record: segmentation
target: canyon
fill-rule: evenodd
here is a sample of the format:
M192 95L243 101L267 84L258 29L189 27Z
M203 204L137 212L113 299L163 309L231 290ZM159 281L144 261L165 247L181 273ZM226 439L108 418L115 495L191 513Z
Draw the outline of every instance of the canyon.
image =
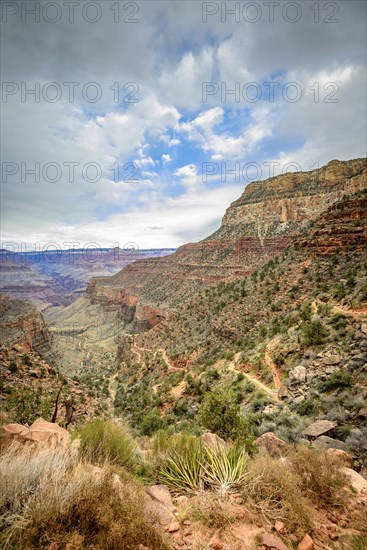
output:
M47 247L31 252L24 251L14 252L11 248L18 249L19 246L11 247L9 242L9 249L0 249L0 292L9 294L13 299L24 300L32 300L41 312L52 306L64 306L71 303L84 292L89 280L93 276L105 276L115 274L127 265L140 259L154 258L171 254L176 249L163 249L139 250L136 244L134 248L127 247L122 249L117 246L110 249L99 249L88 246L84 249L62 250L57 243L52 243Z
M191 395L190 384L199 384L206 371L224 372L223 377L239 376L262 391L276 407L283 399L297 405L312 398L312 387L303 380L294 388L295 374L308 367L319 385L336 369L327 366L328 356L343 356L346 364L363 370L364 366L366 281L363 271L367 248L367 159L355 159L350 161L333 161L321 169L303 173L286 174L248 185L239 199L229 206L217 231L201 242L184 245L172 254L167 251L143 251L133 259L124 257L124 268L109 276L95 276L100 270L117 269L113 259L117 251L105 251L104 262L90 266L77 252L72 271L64 258L56 264L49 263L37 271L39 277L48 277L70 292L65 303L51 296L52 284L43 283L48 292L36 296L44 300L41 313L29 302L3 299L4 346L38 352L64 376L91 380L113 391L109 404L124 402L123 413L134 419L126 392L138 407L137 418L141 418L140 402L152 401L147 410L159 402L163 416L173 414L171 395L194 411L197 406L195 394ZM2 290L8 288L13 268L24 275L18 279L20 289L17 298L37 291L36 277L27 290L27 269L33 268L35 262L16 264L12 254L2 264L9 277ZM311 330L314 322L327 325L321 330L329 335L319 350L321 358L309 361L304 331ZM359 385L364 378L356 372L345 375ZM339 315L346 315L340 322L340 334L330 320ZM149 396L139 394L139 378ZM82 292L82 285L91 274L87 287ZM365 389L363 383L360 389L362 402Z

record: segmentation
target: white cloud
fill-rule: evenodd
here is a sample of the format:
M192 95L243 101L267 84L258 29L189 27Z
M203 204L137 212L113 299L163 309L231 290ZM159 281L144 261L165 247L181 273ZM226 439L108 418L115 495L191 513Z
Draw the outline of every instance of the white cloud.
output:
M104 93L97 104L86 102L79 94L73 104L64 99L56 103L21 101L20 94L2 104L2 160L24 163L30 168L36 162L79 163L74 184L69 182L64 169L60 182L22 183L19 175L2 186L2 228L7 237L69 235L92 236L94 227L108 240L114 231L133 233L135 220L142 220L141 227L153 226L172 228L154 232L155 246L168 241L172 245L205 235L199 222L191 233L184 220L194 207L190 201L209 195L198 174L200 163L206 161L255 161L262 164L265 159L291 160L308 169L316 163L323 164L334 158L346 159L365 155L366 145L365 95L366 91L366 51L361 45L365 35L366 2L338 2L339 24L323 23L323 17L315 24L312 10L304 9L300 23L290 24L277 15L273 24L266 21L267 9L258 23L235 22L232 15L223 24L219 13L203 24L201 2L144 2L139 5L139 24L116 25L112 12L102 2L103 18L97 24L89 24L77 17L75 23L24 23L16 17L3 26L2 41L8 53L2 64L2 80L20 83L77 81L81 92L84 83L97 81ZM229 91L237 81L242 86L252 81L260 83L271 80L298 83L304 93L298 103L283 101L250 103L242 100L236 103L230 94L223 104L220 91L207 104L202 101L202 82L224 83ZM138 103L115 102L110 86L119 81L121 93L125 82L136 82ZM138 183L130 181L125 169L117 179L113 170L136 158L140 171ZM82 167L92 161L102 168L101 180L95 183L83 181ZM175 176L185 185L184 194L171 204L169 183ZM225 186L209 197L228 205ZM325 102L334 82L339 86L336 103ZM165 207L175 214L161 224L158 219ZM209 227L211 222L203 212L213 204L201 202L200 212ZM312 87L315 82L319 84L320 102L315 102ZM174 155L168 152L175 146ZM281 5L274 10L281 13Z
M179 139L175 138L170 138L170 137L166 135L162 135L161 137L160 135L160 141L162 141L168 145L170 147L175 146L181 144L181 142Z
M198 185L202 181L198 175L197 166L194 164L190 164L177 169L174 173L175 176L179 177L186 186L191 187Z
M179 107L194 109L200 107L202 103L202 83L211 80L214 66L213 52L212 48L206 47L196 56L190 51L183 56L179 63L164 70L159 80L161 91L164 97Z
M221 188L208 190L197 188L189 188L185 194L176 198L159 197L123 213L114 215L105 220L91 219L81 226L77 224L45 223L40 231L30 231L25 239L21 234L3 234L3 241L27 242L30 250L35 243L42 243L41 247L52 240L63 247L65 242L78 241L82 247L91 242L96 243L101 246L111 246L117 242L122 248L125 243L134 242L141 248L156 248L158 242L160 247L170 247L179 246L190 241L198 241L217 229L228 205L240 195L242 185L227 185Z
M224 121L224 110L220 107L216 107L202 112L191 122L182 123L180 127L183 132L187 133L189 139L197 142L205 152L210 153L212 160L222 160L226 159L231 160L243 159L248 154L254 151L257 145L266 137L270 136L272 132L271 127L270 110L264 107L260 107L253 110L251 117L252 121L243 127L242 133L237 136L232 135L227 131L220 133L216 133L215 127Z
M163 154L162 156L162 160L163 164L166 164L172 161L172 160L169 154Z

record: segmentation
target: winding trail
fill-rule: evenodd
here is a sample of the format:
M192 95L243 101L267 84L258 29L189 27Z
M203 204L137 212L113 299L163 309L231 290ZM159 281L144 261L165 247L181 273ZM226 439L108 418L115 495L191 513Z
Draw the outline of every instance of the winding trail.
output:
M278 392L282 384L279 371L275 363L272 358L272 353L279 343L281 338L278 336L268 342L266 346L264 359L267 366L271 368L274 384Z
M156 354L160 352L162 355L162 357L167 366L168 370L178 371L183 370L179 367L174 366L170 359L169 358L165 349L164 348L160 348L158 349L157 349L154 355L155 357L156 355Z
M265 362L272 370L275 389L270 388L262 382L255 376L250 374L243 369L247 366L244 364L239 364L239 359L241 352L237 353L235 356L234 361L226 362L226 366L231 370L238 373L242 373L252 384L264 392L272 399L275 401L279 401L278 393L281 383L279 372L270 354L279 342L279 337L276 337L268 343L265 353ZM176 367L168 357L166 349L162 348L159 348L154 351L153 358L160 352L163 360L170 371L181 371L182 367ZM137 355L140 363L142 356L141 352L147 351L152 353L152 349L136 346L138 345L134 342L130 350Z
M349 315L356 318L363 318L367 317L367 308L363 307L363 306L352 308L353 307L348 308L344 306L339 305L335 303L331 302L332 307L336 310L341 312L348 316Z
M226 364L232 371L242 373L248 380L274 400L279 402L278 392L267 386L259 380L256 376L252 375L242 369L247 366L244 364L239 364L238 362L241 352L238 352L235 356L234 360Z
M176 367L172 362L168 356L167 353L166 349L162 348L159 348L154 351L153 357L156 357L158 353L161 353L163 361L164 361L168 369L169 370L174 371L178 371L183 370L179 367ZM131 348L131 351L137 355L139 359L139 362L141 362L141 358L142 356L141 351L143 351L152 352L153 350L146 348L137 346L135 342L134 342Z

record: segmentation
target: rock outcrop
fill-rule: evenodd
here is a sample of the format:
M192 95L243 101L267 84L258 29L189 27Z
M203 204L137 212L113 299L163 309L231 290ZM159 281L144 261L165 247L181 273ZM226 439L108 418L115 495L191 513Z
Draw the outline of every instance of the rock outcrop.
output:
M29 301L25 301L11 300L9 296L5 294L0 294L1 317L0 318L0 344L6 348L13 348L18 351L28 352L33 350L42 351L50 350L52 338L46 327L45 321L33 303Z
M54 442L59 443L62 441L70 441L70 436L68 432L57 424L48 422L41 418L39 418L29 427L18 424L9 424L1 427L0 436L0 446L6 445L10 443L14 440L20 441L22 443L34 442L39 443L50 443Z
M285 452L287 446L285 442L281 439L271 432L268 432L261 435L255 442L259 450L259 454L265 454L269 455L273 457L280 456Z

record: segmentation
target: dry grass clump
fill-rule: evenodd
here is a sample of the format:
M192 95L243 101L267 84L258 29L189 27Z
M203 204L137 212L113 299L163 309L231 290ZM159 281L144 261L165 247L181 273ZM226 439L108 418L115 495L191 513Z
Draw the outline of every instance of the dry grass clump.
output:
M169 548L156 528L156 519L145 510L143 491L126 476L119 481L112 466L107 465L99 469L94 468L78 459L74 444L65 446L53 447L36 452L31 446L12 445L0 458L0 465L2 493L0 504L0 546L5 549L19 549L27 546L44 547L55 541L58 545L73 543L76 549L81 550L93 545L106 550L135 549L142 544L158 550Z
M192 521L200 521L204 526L209 528L220 529L231 523L235 522L236 518L235 515L231 509L229 501L224 501L214 495L206 493L202 495L191 505L187 515Z
M302 536L311 530L313 521L308 501L305 498L301 489L301 482L299 476L295 473L291 471L287 463L269 456L259 456L250 461L246 483L243 495L245 499L249 499L253 507L260 512L266 521L272 523L278 519L284 522L289 531Z
M314 501L318 502L320 501L326 504L337 504L342 497L341 492L342 488L347 485L347 478L340 470L339 465L324 451L314 449L304 444L300 444L290 450L288 457L292 470L299 477L301 490L310 497Z
M98 464L102 464L106 461L124 467L131 471L136 471L139 467L141 459L137 445L127 426L111 421L107 421L101 418L97 418L88 422L81 427L78 434L80 438L80 447L81 455L88 461Z
M6 521L20 513L26 502L47 478L52 478L55 483L60 478L64 478L68 472L74 469L78 462L78 445L76 441L72 445L66 442L54 443L52 447L37 448L32 445L27 445L14 441L0 456L0 519Z

